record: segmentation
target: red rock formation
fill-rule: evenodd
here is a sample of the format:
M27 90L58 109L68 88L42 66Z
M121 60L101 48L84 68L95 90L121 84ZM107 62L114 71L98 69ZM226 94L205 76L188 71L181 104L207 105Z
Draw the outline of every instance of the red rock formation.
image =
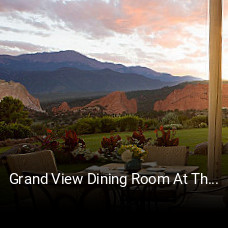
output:
M154 106L154 110L158 111L160 110L165 111L178 109L179 110L188 110L192 109L197 110L203 110L208 109L208 84L200 84L192 85L194 84L190 84L188 85L182 89L175 90L167 96L165 100L162 100L155 102ZM228 84L223 84L223 90L222 103L223 107L228 107Z
M132 100L127 99L125 92L116 91L111 93L106 96L99 99L97 99L82 107L76 107L70 108L68 104L64 101L59 107L55 107L51 110L55 113L65 112L69 111L76 112L80 110L81 111L85 111L98 112L102 110L98 107L102 107L104 108L103 112L109 114L120 114L124 113L133 114L137 112L137 101L134 99L130 99Z
M58 107L53 107L52 110L53 113L59 113L64 112L71 111L71 109L68 104L67 102L62 102L62 104Z
M125 92L115 91L117 92L113 92L104 97L93 101L84 107L90 107L97 106L101 106L105 108L104 112L108 114L120 114L124 113L133 114L137 112L137 101L134 99L128 100L128 98L126 96Z
M13 81L7 82L3 80L0 80L0 100L7 96L10 96L17 99L21 100L25 107L40 112L44 112L41 107L40 104L39 99L33 97L22 84L14 82Z

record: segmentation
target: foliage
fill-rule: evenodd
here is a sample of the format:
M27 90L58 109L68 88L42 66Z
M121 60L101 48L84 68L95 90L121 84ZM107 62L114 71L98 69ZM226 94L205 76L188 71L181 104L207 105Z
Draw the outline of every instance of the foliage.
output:
M138 127L142 126L143 124L143 119L136 116L126 115L128 116L119 117L117 120L117 127L119 130L120 131L134 131L138 129Z
M142 148L152 139L150 138L146 138L143 133L143 130L139 127L138 131L134 131L131 137L127 137L127 139L129 143L137 146L141 148Z
M146 128L149 130L155 130L158 126L159 128L159 123L158 119L144 119L143 123L145 123L143 124L148 127Z
M179 124L179 120L177 115L173 112L170 112L166 114L162 119L162 123L163 125L172 124Z
M174 128L172 131L172 134L170 129L166 132L165 133L164 129L162 125L159 130L161 131L162 135L163 136L159 137L157 128L155 131L156 135L155 145L158 146L166 146L164 147L173 146L178 146L179 144L179 138L175 138L175 136L176 132Z
M207 123L203 122L199 124L199 128L207 128L208 127Z
M100 118L96 118L86 117L87 118L82 118L78 120L76 120L78 121L69 128L73 129L78 134L91 134L99 132L101 132L101 123Z
M101 148L99 149L99 153L103 155L104 158L109 159L118 159L117 149L121 146L122 142L122 140L120 136L119 135L115 135L108 138L109 137L103 137L102 141L101 142Z
M87 151L86 146L84 140L80 139L77 135L75 131L69 130L65 132L65 136L62 137L64 141L60 144L57 140L57 136L52 130L48 129L47 130L47 135L44 137L36 137L41 141L42 147L42 149L49 149L53 151L54 152L57 163L70 163L78 161L86 161L90 160L94 161L98 159L100 154L96 153L91 153L88 149Z
M183 129L183 125L181 124L168 124L163 126L165 130L172 129Z
M101 132L110 132L114 130L116 130L116 120L115 118L106 116L107 117L104 117L100 118L101 127L100 128Z
M148 154L148 152L144 150L143 149L138 147L135 145L122 145L118 151L119 156L120 155L123 155L123 153L130 153L132 154L132 158L137 158L143 160Z
M10 138L13 139L21 139L31 137L33 135L32 132L28 126L23 126L25 125L15 123L7 124L4 122L0 122L0 140L5 140Z
M43 149L52 150L54 153L60 150L60 144L57 140L57 138L55 134L52 130L48 129L47 130L47 135L42 137L37 137L37 138L41 143L41 148Z
M45 124L39 123L35 123L37 124L32 124L30 127L31 131L36 135L44 135L46 134L46 130L47 128Z
M205 123L208 124L208 117L204 115L197 115L199 116L195 116L191 118L192 119L186 121L185 124L186 126L194 128L199 128L201 127L201 123Z
M109 133L113 131L133 131L137 129L138 129L138 127L143 125L143 119L136 116L132 116L128 115L129 116L115 117L108 116L100 117L91 118L93 117L87 117L79 119L76 123L70 126L69 128L73 130L78 134L90 134L103 132L105 133Z
M0 121L4 121L7 124L16 123L25 125L29 125L31 124L32 120L28 118L28 112L24 111L24 106L22 102L18 99L14 99L13 97L4 97L0 102Z
M70 130L65 132L65 136L63 136L64 142L64 144L63 149L67 152L73 151L76 148L74 147L78 147L85 148L85 144L84 140L81 139L77 137L77 135L75 131Z

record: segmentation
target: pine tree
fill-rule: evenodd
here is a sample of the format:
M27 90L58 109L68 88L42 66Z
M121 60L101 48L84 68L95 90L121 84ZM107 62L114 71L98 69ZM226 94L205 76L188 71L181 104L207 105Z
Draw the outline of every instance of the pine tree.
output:
M28 112L23 109L25 108L22 102L18 99L16 99L12 97L5 97L1 100L0 105L0 122L3 121L8 124L13 123L20 123L24 125L30 125L31 123L31 119L28 118Z

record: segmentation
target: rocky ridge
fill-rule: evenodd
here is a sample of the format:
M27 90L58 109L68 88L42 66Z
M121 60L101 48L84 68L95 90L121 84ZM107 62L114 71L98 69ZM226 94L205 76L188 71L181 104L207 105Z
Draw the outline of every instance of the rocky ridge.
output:
M208 102L209 104L208 95L208 84L190 84L181 89L179 89L175 90L166 97L166 99L155 102L154 106L154 110L157 111L161 111L159 110L165 111L178 109L183 111L186 110L203 110L208 109ZM222 105L224 107L228 107L228 84L223 84Z
M44 112L41 107L40 104L39 99L33 97L27 90L23 85L17 82L12 82L14 81L7 82L3 80L0 80L0 100L7 96L11 96L14 98L21 100L25 107L26 107L35 111L40 112Z
M121 114L125 113L129 114L133 114L137 112L137 103L136 99L131 99L129 100L126 95L125 92L120 91L116 91L111 93L106 96L99 99L97 99L82 107L76 107L70 108L67 102L63 102L59 107L56 107L52 108L52 111L57 114L58 113L62 113L70 111L74 112L86 110L94 110L95 107L97 112L98 111L102 109L104 113L109 114Z

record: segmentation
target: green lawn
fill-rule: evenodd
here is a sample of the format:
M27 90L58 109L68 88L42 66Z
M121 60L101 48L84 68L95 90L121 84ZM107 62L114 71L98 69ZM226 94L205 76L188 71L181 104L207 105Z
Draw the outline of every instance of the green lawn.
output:
M208 132L208 128L204 128L200 129L192 129L178 130L176 136L179 137L180 142L180 146L181 145L189 146L190 150L190 151L194 151L195 146L200 143L208 141L207 140ZM88 148L92 151L96 151L100 146L100 142L103 136L110 136L110 133L99 133L101 134L85 135L81 136L85 141ZM200 167L199 173L200 172L201 172L205 174L207 173L207 156L197 155L193 155L195 156L189 156L188 163L188 165L195 165ZM224 175L228 175L228 155L222 155L222 174ZM223 128L223 143L227 143L228 141L228 128ZM144 133L146 137L151 137L152 139L155 138L155 133L152 131L148 131ZM130 136L132 132L120 132L122 133L117 133L124 139L126 139L126 136Z
M190 150L194 150L194 147L199 143L207 141L207 139L208 129L204 128L206 129L196 129L178 130L176 136L179 137L180 141L180 145L190 146ZM103 136L109 137L112 134L108 133L98 133L100 134L85 135L79 136L85 140L87 146L91 151L95 151L100 147L100 143ZM122 139L126 139L126 136L131 136L132 132L121 132L115 134L119 134L122 138ZM152 131L148 131L144 133L146 137L151 137L153 140L155 137L155 133ZM223 128L224 141L228 142L228 128Z
M190 146L190 151L193 151L195 146L199 143L207 141L208 129L206 128L202 128L204 129L192 129L178 130L176 136L179 137L180 145ZM109 137L112 134L108 133L98 133L100 134L85 135L81 135L80 137L85 140L87 146L91 151L95 151L99 149L101 140L103 136ZM223 143L224 143L228 142L228 128L223 128ZM114 134L119 134L122 138L126 140L126 136L130 136L133 132L119 132ZM155 138L155 133L152 131L147 131L143 134L147 137ZM11 147L5 147L1 148L0 146L0 153L4 152L5 151Z
M193 151L195 146L200 143L203 142L207 141L208 129L209 128L204 128L200 129L192 129L178 130L176 136L179 137L180 145L182 145L189 146L191 151ZM100 143L103 136L110 136L110 133L98 133L100 134L87 135L83 135L79 137L83 138L86 142L87 147L92 151L96 150L100 147ZM223 141L224 143L228 142L228 128L223 128ZM151 137L153 140L155 137L155 133L152 131L148 131L144 133L146 137ZM133 133L129 132L122 132L120 133L115 133L120 135L123 139L126 139L126 136L129 136Z
M180 140L180 145L190 146L190 151L193 151L195 146L199 143L207 141L208 128L203 129L197 129L177 130L177 136ZM12 192L11 187L9 183L8 177L4 167L0 165L0 205L12 201ZM110 133L99 133L101 134L85 135L79 136L84 139L88 148L92 151L96 151L100 147L100 143L103 136L110 136ZM190 156L188 161L188 165L195 165L200 167L199 172L206 174L207 170L207 156L199 155ZM87 162L86 164L82 164L64 165L58 166L58 169L67 172L76 172L81 170L93 164ZM228 175L228 155L222 155L222 175ZM228 142L228 128L223 128L223 143ZM124 139L126 139L126 136L130 136L132 132L122 132L118 134ZM147 131L149 132L145 132L146 137L154 138L156 134L152 131ZM11 147L4 147L0 149L0 153L5 151Z

